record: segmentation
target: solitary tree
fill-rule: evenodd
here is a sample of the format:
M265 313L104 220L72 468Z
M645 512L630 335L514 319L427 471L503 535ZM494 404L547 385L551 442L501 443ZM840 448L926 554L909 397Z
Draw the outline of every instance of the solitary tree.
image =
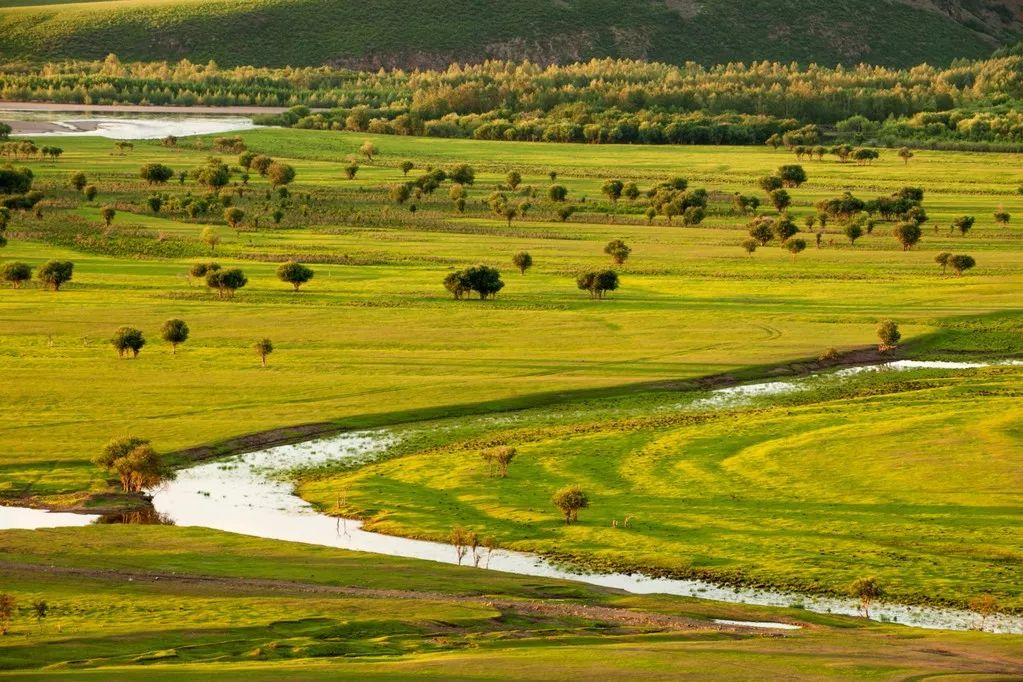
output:
M162 206L163 202L162 198L158 195L153 195L147 198L147 204L151 211L155 214L159 213Z
M979 630L983 630L986 624L986 620L997 610L998 603L994 596L987 594L983 594L971 598L968 603L970 609L980 616Z
M409 160L403 160L399 166L402 171L404 176L407 176L410 171L416 167L413 162Z
M189 328L185 321L178 319L169 319L162 324L161 331L161 338L172 345L172 355L176 355L176 349L179 344L183 343L188 339L190 332Z
M61 286L72 279L74 266L72 262L68 261L48 261L38 268L36 273L36 277L44 286L44 288L50 289L56 292L60 290Z
M174 177L174 171L169 167L165 165L157 163L149 163L142 166L140 170L140 177L146 181L149 185L158 184L164 184Z
M521 173L515 170L507 172L506 179L506 183L513 191L520 185L522 181L522 177Z
M261 366L265 368L267 365L267 357L273 352L274 348L271 340L267 338L263 338L254 344L254 348L256 352L260 357L261 361Z
M1002 227L1005 227L1009 224L1011 217L1009 213L1004 211L999 211L994 213L994 217L996 224Z
M344 171L345 175L348 180L354 180L356 176L359 169L359 165L353 161L344 167Z
M513 264L519 269L520 273L524 275L527 270L533 265L533 260L530 254L524 251L515 254L512 259Z
M877 333L879 340L879 352L886 352L896 348L901 336L897 323L891 320L884 320L879 325L877 329Z
M954 255L948 260L948 264L953 268L957 276L961 276L965 271L975 267L976 263L973 257L968 255Z
M628 259L632 250L622 239L617 239L609 242L604 248L604 253L610 256L615 264L621 265Z
M32 275L32 268L27 264L20 262L8 262L0 266L0 280L9 283L16 289L21 287L23 283L30 280Z
M109 228L113 220L116 215L116 209L112 206L106 206L101 209L100 214L104 222L105 226Z
M98 194L98 188L94 185L89 185L84 188L83 193L87 201L91 202L95 199Z
M565 523L570 524L577 521L578 517L578 511L589 506L589 500L587 495L577 486L569 486L560 489L553 495L552 500L553 504L561 511L565 518Z
M247 278L239 268L227 268L208 271L205 276L205 280L207 287L218 290L218 296L222 299L233 297L236 290L243 287L247 284Z
M277 276L282 282L291 283L295 291L299 291L301 285L312 279L314 275L314 271L310 268L300 263L293 261L289 261L279 266L277 270Z
M111 340L111 343L117 352L119 357L124 358L130 351L133 358L137 358L140 351L146 342L142 331L134 327L123 326L117 330Z
M908 165L909 160L914 157L914 153L907 147L902 147L898 152L898 156L903 159L905 164Z
M371 163L373 161L373 157L379 153L377 146L371 141L368 140L363 142L358 151L367 158L367 161Z
M741 247L745 250L747 254L752 255L756 250L759 245L758 240L752 237L749 237L741 242Z
M851 585L849 589L851 596L858 599L860 604L860 609L865 617L869 619L869 608L872 603L883 596L884 592L883 588L875 577L866 577L855 580Z

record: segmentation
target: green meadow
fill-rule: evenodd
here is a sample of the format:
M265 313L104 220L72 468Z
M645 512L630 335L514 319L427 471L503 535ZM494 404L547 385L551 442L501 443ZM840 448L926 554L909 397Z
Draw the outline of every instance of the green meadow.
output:
M919 245L904 252L885 221L851 245L835 221L795 257L773 242L748 255L741 247L749 219L732 208L733 193L762 196L757 179L796 159L770 148L597 146L487 142L259 128L241 133L249 150L293 164L297 175L283 200L260 175L232 175L230 203L245 213L238 230L226 225L219 205L191 218L182 203L207 194L192 178L149 187L138 175L145 162L188 171L215 155L211 137L137 143L128 151L95 137L37 139L64 148L58 161L26 160L44 197L39 214L15 213L0 261L72 260L75 277L57 293L32 284L0 287L0 453L0 493L4 503L98 510L129 502L91 461L110 438L131 434L147 438L175 464L348 429L386 428L399 438L383 459L358 469L329 468L295 473L299 493L325 511L355 515L380 532L444 540L459 524L497 542L597 570L623 570L820 594L845 594L853 579L875 575L897 602L958 606L988 594L1000 611L1019 613L1023 542L1018 521L1023 427L1020 366L862 374L837 381L811 380L802 391L738 402L704 403L711 387L737 380L794 380L825 356L875 361L879 321L895 319L904 338L888 358L1001 361L1022 356L1023 178L1017 155L919 151L907 165L890 149L871 165L804 160L808 182L791 190L790 214L801 228L817 202L849 191L865 201L910 186L923 188L927 220ZM430 677L543 677L556 663L588 676L723 677L751 661L785 679L893 679L965 670L991 680L1017 675L1003 640L976 634L928 634L802 612L615 594L593 588L180 528L98 527L0 535L5 590L19 599L15 637L0 640L0 668L14 676L36 669L74 678L144 670L150 675ZM646 197L611 203L600 189L612 177L646 188L678 175L710 193L707 217L698 227L645 218ZM392 185L466 162L477 172L463 213L455 210L446 181L437 191L398 205L388 198ZM500 268L505 286L494 300L454 300L441 283L449 272L479 263ZM613 266L603 247L616 238L632 247L618 290L597 301L575 286L578 271ZM222 300L188 271L209 260L245 270L249 284ZM807 627L783 638L716 629L710 617L799 621ZM565 604L614 607L698 619L684 629L564 609ZM514 169L524 177L508 200L531 208L510 222L495 215L485 200ZM577 524L565 525L550 500L566 484L583 487L591 500ZM124 324L142 329L148 341L137 358L119 358L109 339ZM517 448L507 479L489 477L479 453L498 444ZM312 267L316 276L296 292L275 273L290 258ZM158 329L170 317L186 320L192 335L173 355ZM934 256L942 252L972 255L978 265L961 276L943 273ZM547 194L553 172L577 212L562 222ZM366 139L380 147L350 181L342 171ZM556 601L559 608L536 613L475 598ZM99 190L93 202L67 186L78 170ZM40 597L55 605L53 616L35 624L29 605ZM971 232L953 235L949 225L961 214L977 217ZM532 254L534 266L521 275L510 260L520 250ZM264 337L275 345L264 368L252 345ZM222 239L214 249L199 237L208 226ZM339 587L423 593L337 593ZM996 210L1013 214L1008 226L995 224ZM164 199L159 213L146 206L153 193ZM100 215L108 205L117 211L109 227Z
M175 149L144 141L122 156L107 139L61 138L65 153L56 163L31 161L37 187L47 193L40 218L17 214L2 258L36 265L53 258L75 261L75 278L57 294L35 287L0 289L6 409L0 415L0 448L5 454L0 486L6 496L51 501L106 488L106 480L88 461L109 438L129 432L145 435L165 452L221 443L248 434L313 422L336 429L547 403L585 391L635 391L652 382L675 381L784 363L872 345L878 320L895 317L913 351L935 357L960 353L1013 354L1019 349L1020 230L995 226L991 214L1000 207L1015 213L1023 203L1015 191L1021 179L1014 156L920 152L908 166L889 152L870 167L826 161L805 163L810 181L792 192L796 222L819 200L848 188L866 199L911 183L924 187L930 219L919 247L903 253L885 222L851 247L836 227L795 259L774 244L747 256L739 247L747 218L729 213L731 192L757 193L755 179L792 160L787 152L748 148L597 147L374 137L382 153L348 182L340 170L366 136L306 131L258 130L243 135L250 149L292 162L298 172L285 218L276 226L268 216L267 181L257 176L236 203L247 215L239 232L224 226L219 209L193 220L180 211L149 212L144 200L153 190L173 197L202 191L192 182L151 189L136 176L142 163L157 161L188 171L212 153L186 139ZM613 208L599 193L604 178L634 179L643 187L679 174L712 193L709 218L697 228L666 225L660 217L651 226L627 200ZM387 201L387 186L403 179L397 164L407 158L421 168L470 162L478 171L465 214L455 213L445 187L417 202L417 213ZM191 264L212 258L198 234L210 222L224 239L212 257L222 264L243 267L250 284L224 302L187 276ZM501 268L506 286L495 301L453 300L440 284L447 271L480 262ZM576 271L610 264L602 246L615 237L627 240L634 254L619 270L623 286L604 301L592 301L574 285ZM540 193L528 215L509 224L494 216L483 200L513 167ZM148 343L137 360L119 360L107 339L123 324L145 331ZM579 209L568 222L557 222L544 193L554 170ZM277 265L290 257L313 266L316 277L297 294L274 276ZM962 277L943 277L933 258L938 251L970 252L979 266ZM193 335L175 356L158 338L159 324L172 316L187 320ZM101 192L91 204L66 187L68 174L81 169ZM948 233L953 216L975 214L978 224L965 238ZM277 348L264 370L250 347L264 336ZM529 250L536 264L525 276L513 271L510 255ZM98 208L110 204L119 210L109 231L103 227Z
M751 607L656 595L627 595L584 585L225 534L203 529L144 526L94 526L86 528L4 532L0 537L3 589L18 600L10 630L0 641L0 677L15 679L108 679L112 676L153 679L269 679L284 676L306 679L556 679L589 677L603 679L733 679L765 676L795 680L891 680L952 675L980 680L1009 680L1022 673L1012 638L981 633L925 631L792 609ZM778 634L713 623L713 619L780 621L801 627ZM49 606L41 619L32 605L42 600Z

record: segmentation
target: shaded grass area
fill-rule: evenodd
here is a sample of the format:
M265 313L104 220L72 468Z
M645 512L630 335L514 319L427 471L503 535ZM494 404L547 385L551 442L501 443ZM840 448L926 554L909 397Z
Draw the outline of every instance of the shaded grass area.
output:
M589 586L251 538L188 528L109 526L0 533L0 559L4 566L4 590L19 599L10 634L0 639L0 675L82 678L121 676L264 679L270 676L452 679L548 679L581 676L669 679L684 673L704 679L734 679L739 670L789 679L877 679L956 672L990 676L1019 674L1008 639L975 633L928 632L784 609L746 607L659 596L622 595ZM713 625L711 618L787 621L804 627L783 636ZM43 598L51 606L47 618L35 620L29 604ZM371 594L342 590L351 583L382 590ZM650 616L651 622L614 622L620 616ZM667 615L687 625L675 629L659 625ZM59 571L67 566L83 573L72 581ZM502 594L494 604L478 596Z

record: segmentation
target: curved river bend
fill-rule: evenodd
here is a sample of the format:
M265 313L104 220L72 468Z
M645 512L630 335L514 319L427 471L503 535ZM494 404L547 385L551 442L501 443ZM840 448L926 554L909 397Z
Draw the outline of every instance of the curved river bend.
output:
M316 511L310 504L293 494L292 485L279 478L292 469L336 462L370 462L396 441L385 431L348 433L295 445L276 447L201 464L182 470L174 481L153 492L155 508L178 525L204 527L272 539L307 543L453 564L458 562L452 545L383 535L362 530L360 521L327 516ZM661 593L739 603L785 607L797 603L811 612L860 615L854 600L794 594L760 589L726 587L703 581L651 578L636 574L593 574L564 569L533 554L496 549L489 556L484 549L479 566L511 573L572 580L644 594ZM733 405L757 396L803 390L810 382L824 378L837 378L864 371L927 368L957 369L985 366L978 363L938 363L904 362L872 367L853 368L797 380L767 382L719 389L706 398L687 404L691 408ZM978 629L980 617L970 611L880 603L871 607L870 618L920 627L958 630ZM86 524L94 518L86 515L60 514L0 507L0 528L25 528ZM989 632L1023 634L1023 616L994 615L987 618L983 629Z

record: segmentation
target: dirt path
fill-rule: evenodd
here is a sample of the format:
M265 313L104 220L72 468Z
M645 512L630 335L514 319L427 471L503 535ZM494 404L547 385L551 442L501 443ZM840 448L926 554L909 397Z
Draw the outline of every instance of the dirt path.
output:
M157 582L169 584L214 586L227 589L309 593L342 595L372 599L394 599L473 604L523 614L556 617L577 617L637 627L652 627L663 630L678 631L699 629L767 636L781 636L781 633L758 628L719 624L704 620L658 613L642 612L610 607L594 606L539 600L509 600L438 592L337 586L272 579L240 578L146 571L128 571L84 568L9 562L0 562L0 571L14 571L30 573L134 582Z

